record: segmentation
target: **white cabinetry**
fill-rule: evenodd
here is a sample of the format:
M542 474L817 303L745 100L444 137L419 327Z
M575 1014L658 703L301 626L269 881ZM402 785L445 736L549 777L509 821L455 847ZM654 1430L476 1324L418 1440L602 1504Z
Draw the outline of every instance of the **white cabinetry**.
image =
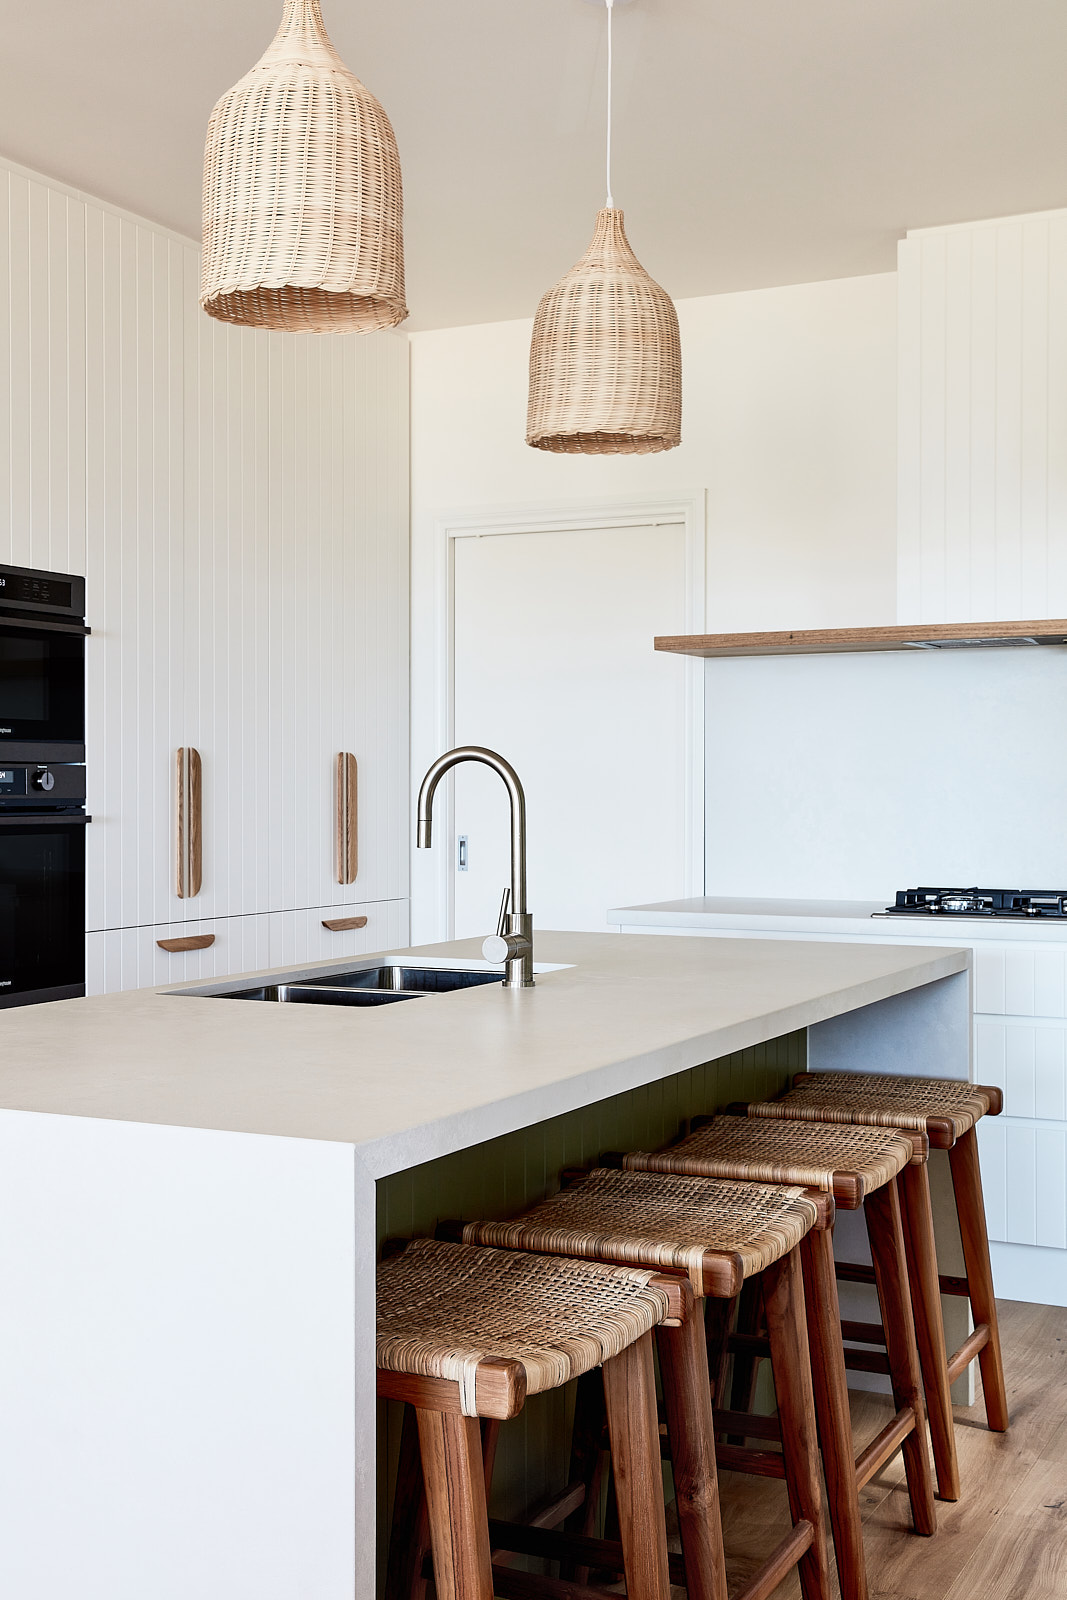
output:
M984 1119L979 1129L984 1173L988 1173L987 1204L990 1239L1010 1245L1067 1251L1067 946L1029 944L979 945L975 953L975 1047L977 1079L999 1085L1004 1090L1005 1112L999 1119Z
M198 251L191 242L0 162L0 218L8 238L0 265L0 561L85 573L89 625L87 918L92 989L247 969L268 959L250 932L259 917L401 900L407 895L407 340L402 336L309 338L232 329L203 316L197 301ZM202 892L183 900L176 893L175 757L182 746L200 751L203 775ZM334 774L342 750L358 760L358 874L352 883L337 882ZM216 943L198 960L163 955L154 940L181 923L218 929Z
M179 983L274 967L307 964L348 957L357 957L380 949L401 948L408 943L408 903L406 899L339 908L335 905L266 914L182 920L151 926L93 932L87 936L87 993L94 995L125 989ZM202 948L191 950L161 948L159 941L172 942L206 938L212 941ZM330 929L323 924L351 918L363 921L363 927Z
M1067 936L1060 941L1054 924L1016 926L1017 937L1012 941L1010 924L995 928L962 920L930 938L922 921L863 917L812 904L808 914L771 916L754 900L751 911L711 912L704 927L697 912L681 912L675 926L653 907L647 923L641 907L610 913L624 932L724 937L827 939L971 947L974 963L974 1081L996 1085L1004 1090L1004 1113L981 1119L978 1130L989 1231L997 1290L1003 1297L1067 1305ZM917 1059L915 1073L925 1070Z
M394 337L356 339L297 338L285 341L280 431L287 442L282 511L272 522L270 557L270 669L261 697L269 707L271 761L267 794L273 909L394 899L406 895L408 847L407 762L407 650L408 560L406 494L407 348ZM336 875L335 756L345 750L357 758L358 873L354 883L342 885Z
M186 918L253 914L272 910L267 797L271 768L268 674L271 646L269 619L271 521L279 515L276 475L285 453L278 447L283 341L267 334L223 325L198 311L198 251L186 252L184 411L183 625L175 656L182 684L182 726L176 744L198 749L202 764L203 878L200 893L183 901ZM172 877L173 847L164 861Z
M339 958L360 956L372 951L402 948L408 943L408 901L404 899L342 907L332 905L303 910L275 913L270 916L270 966L300 965ZM324 923L346 920L350 918L366 919L365 927L330 929Z
M913 232L899 246L900 417L899 428L898 620L938 622L1067 616L1067 244L1067 209Z
M87 936L87 993L92 994L189 981L260 969L270 965L270 917L262 915L200 921L184 920L161 925L94 932ZM183 951L166 951L156 941L211 937L212 943L205 948Z
M185 244L127 219L87 204L84 209L87 538L85 565L88 616L93 632L87 646L87 804L94 821L87 831L87 911L89 929L153 924L184 916L173 885L172 753L184 723L184 631L182 413Z

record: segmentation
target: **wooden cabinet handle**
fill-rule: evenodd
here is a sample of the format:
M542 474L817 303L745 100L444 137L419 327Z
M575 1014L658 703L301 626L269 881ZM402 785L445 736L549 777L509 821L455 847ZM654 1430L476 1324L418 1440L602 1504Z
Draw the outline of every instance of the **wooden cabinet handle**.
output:
M177 752L176 762L177 824L176 893L181 898L197 896L202 888L202 764L199 752L194 747L180 747Z
M366 926L368 922L367 916L346 917L321 921L323 928L330 931L339 932L360 929Z
M357 763L354 754L342 752L337 756L336 773L336 879L343 886L351 883L356 879L358 868L358 816L357 793Z
M195 936L188 936L156 940L158 947L168 952L177 953L205 949L212 946L216 938L215 933Z

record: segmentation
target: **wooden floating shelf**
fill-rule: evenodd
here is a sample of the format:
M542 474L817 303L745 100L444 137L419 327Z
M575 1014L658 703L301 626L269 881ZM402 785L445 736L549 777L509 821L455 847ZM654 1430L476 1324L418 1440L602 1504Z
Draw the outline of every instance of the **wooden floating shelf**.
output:
M776 632L665 636L655 637L655 650L706 658L803 654L848 653L887 651L1067 645L1067 620L1044 620L887 626L862 628Z

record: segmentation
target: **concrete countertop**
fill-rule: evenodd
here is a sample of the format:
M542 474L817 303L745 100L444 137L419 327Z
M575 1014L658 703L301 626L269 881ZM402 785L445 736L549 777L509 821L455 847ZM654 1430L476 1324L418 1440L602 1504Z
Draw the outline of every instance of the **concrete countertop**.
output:
M560 964L527 992L484 986L375 1009L256 1004L190 994L204 983L0 1011L0 1109L350 1143L371 1173L398 1170L957 973L971 964L967 950L781 940L717 939L537 932L537 962ZM484 968L477 940L418 947L408 955L445 958ZM299 968L307 976L368 963L363 957ZM237 988L249 979L218 981Z
M935 940L968 944L984 939L1000 943L1027 940L1067 944L1067 921L931 915L884 916L885 902L715 896L700 896L611 909L607 914L609 924L620 927L685 928L733 931L831 935L841 938L857 936L873 940Z

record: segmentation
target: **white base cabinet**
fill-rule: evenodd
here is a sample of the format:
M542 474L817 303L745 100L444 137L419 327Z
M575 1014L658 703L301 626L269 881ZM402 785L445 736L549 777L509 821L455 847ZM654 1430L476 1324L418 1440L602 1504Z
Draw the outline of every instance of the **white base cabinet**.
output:
M87 938L87 991L90 995L206 979L262 969L362 956L374 951L405 947L408 941L409 905L406 900L323 906L304 910L179 922L90 933ZM211 944L196 950L166 950L158 942L211 937ZM363 927L336 930L325 927L327 921L365 919Z
M308 964L341 958L362 956L374 951L402 948L408 943L409 910L407 899L348 905L328 905L306 910L275 913L270 916L270 963L271 967ZM367 924L362 928L333 930L325 926L325 922L364 917Z
M943 925L936 937L925 936L925 924L914 921L842 919L849 929L838 934L824 931L831 913L818 914L813 903L810 916L781 916L780 927L767 926L772 917L739 915L737 926L729 926L726 914L715 914L715 926L697 926L691 913L675 926L629 919L625 910L610 914L621 932L734 938L830 940L971 947L974 959L973 1081L995 1085L1004 1091L1005 1112L997 1118L982 1118L978 1131L995 1284L999 1295L1043 1304L1067 1304L1067 940L1051 926L1021 928L1014 943L1006 926L977 935L972 924ZM922 1076L923 1062L917 1059L914 1072Z
M242 917L219 918L208 921L187 921L90 933L87 937L87 994L91 995L209 978L247 970L253 971L270 965L270 917L262 914ZM157 941L193 938L210 935L214 941L204 949L174 952L161 949Z

